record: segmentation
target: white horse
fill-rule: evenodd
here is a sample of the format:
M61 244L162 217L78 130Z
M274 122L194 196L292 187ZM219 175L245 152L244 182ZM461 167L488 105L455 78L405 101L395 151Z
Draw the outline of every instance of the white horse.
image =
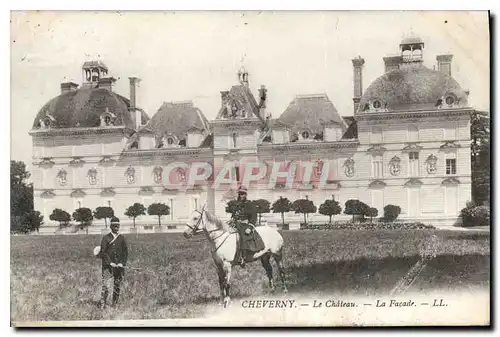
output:
M229 225L220 220L209 212L203 206L203 210L194 210L192 218L192 225L187 224L188 228L183 234L188 239L201 230L211 244L211 253L217 268L222 302L225 308L229 304L230 298L230 288L231 270L233 266L239 264L236 260L238 246L239 234L231 231ZM254 227L263 240L265 248L257 252L246 261L251 262L260 259L268 277L271 291L275 292L275 287L273 279L273 270L270 261L272 257L276 261L278 268L282 285L283 292L287 292L285 276L282 260L283 237L275 229L265 226Z

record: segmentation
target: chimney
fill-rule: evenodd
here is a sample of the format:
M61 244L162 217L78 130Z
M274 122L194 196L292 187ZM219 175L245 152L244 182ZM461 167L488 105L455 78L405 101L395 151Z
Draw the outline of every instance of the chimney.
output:
M137 93L139 86L140 80L141 82L140 78L134 77L129 77L130 87L130 109L132 116L131 116L134 121L135 121L135 126L137 130L142 124L142 114L141 110L138 109L137 104Z
M116 82L116 79L112 77L105 77L103 78L99 78L98 83L98 88L102 88L112 92L113 90L114 83Z
M259 110L260 114L263 119L266 117L265 114L266 102L267 94L267 90L265 86L261 84L261 88L257 91L259 91L260 102L259 103Z
M64 82L66 83L61 83L61 94L72 91L76 91L78 88L78 84L77 84L73 82Z
M383 59L385 67L385 71L386 73L391 71L399 69L399 65L400 65L402 61L402 57L400 56L389 56L387 57L383 57Z
M353 83L354 89L353 101L354 105L354 112L356 113L358 109L363 90L362 83L362 69L365 62L365 60L359 56L357 58L353 59L352 58L354 77Z
M440 55L436 56L436 58L438 65L438 71L439 71L448 75L451 76L451 66L453 55L449 54L445 54L447 55Z

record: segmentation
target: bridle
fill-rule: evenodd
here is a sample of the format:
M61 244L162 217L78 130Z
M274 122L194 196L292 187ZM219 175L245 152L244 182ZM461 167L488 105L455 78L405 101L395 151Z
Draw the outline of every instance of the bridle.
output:
M200 231L205 231L208 235L214 232L221 231L222 233L218 236L215 238L213 238L214 241L221 237L228 232L225 231L225 230L218 228L211 230L210 231L206 230L204 223L203 224L202 228L200 228L200 225L203 221L203 214L205 211L205 206L204 206L201 211L195 210L199 215L200 215L198 220L196 223L196 225L192 226L188 224L186 224L191 230L193 234L193 235ZM227 236L226 239L214 249L217 251L227 239Z

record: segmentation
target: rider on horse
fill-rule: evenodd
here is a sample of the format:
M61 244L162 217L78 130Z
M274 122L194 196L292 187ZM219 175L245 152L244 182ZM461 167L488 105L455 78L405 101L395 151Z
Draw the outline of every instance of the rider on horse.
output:
M232 215L232 221L239 233L240 241L239 258L238 258L240 266L244 266L246 258L252 255L260 249L258 240L260 237L256 238L255 233L255 226L257 219L257 211L255 205L247 199L247 189L243 186L239 186L238 193L237 203L234 211Z

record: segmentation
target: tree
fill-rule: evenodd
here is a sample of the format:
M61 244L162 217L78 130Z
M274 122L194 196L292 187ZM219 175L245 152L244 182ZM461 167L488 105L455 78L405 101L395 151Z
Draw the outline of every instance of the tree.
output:
M272 208L272 212L275 213L280 213L281 215L282 221L282 225L284 225L284 213L287 213L291 211L292 204L291 203L287 198L283 198L281 195L280 198L273 203Z
M161 216L170 214L170 207L163 203L152 203L148 208L148 214L151 215L158 216L158 222L160 228L161 226Z
M55 208L49 218L50 220L59 222L60 228L64 227L62 226L67 226L71 220L71 215L67 212L61 209Z
M253 202L256 208L257 214L258 212L259 222L259 226L261 223L261 215L264 213L269 213L270 211L270 203L268 200L262 199L258 199L254 201Z
M393 205L389 204L391 205L386 205L384 208L384 221L388 222L392 222L395 221L401 212L401 208L399 206Z
M339 202L338 202L333 199L326 199L324 203L320 205L318 212L323 215L329 216L329 223L331 224L332 220L332 216L335 215L340 214L342 210L340 205Z
M299 213L304 215L304 222L307 226L307 222L306 215L310 213L315 213L317 210L317 208L311 200L305 199L297 199L299 200L295 200L292 204L292 209L295 213L299 214Z
M34 209L33 200L33 188L32 183L28 184L26 180L30 178L30 173L26 169L25 163L21 161L11 161L10 173L11 185L11 216L23 216Z
M236 209L238 202L237 200L230 200L227 204L225 210L226 213L233 214Z
M26 224L27 228L30 232L32 231L36 231L38 232L40 227L43 223L43 218L44 218L39 211L31 211L25 215L23 221Z
M114 217L114 210L110 207L97 207L95 211L94 212L94 217L99 220L102 219L106 220L105 221L105 228L107 228L107 219L110 218Z
M93 215L91 209L83 207L77 209L73 212L72 216L75 221L80 222L80 227L81 229L86 228L87 233L88 235L88 227L91 223L93 219Z
M372 223L372 221L373 217L377 217L378 215L378 209L373 207L370 207L368 210L367 214L366 215L370 217L370 223Z
M345 206L344 213L353 216L353 221L354 223L355 215L359 216L361 221L362 221L364 220L364 216L367 215L369 207L368 205L356 199L353 199L346 201Z
M132 206L128 207L124 214L129 217L133 218L133 225L135 229L135 220L137 217L142 215L146 215L146 209L143 204L138 203L134 203Z
M476 111L471 117L471 145L472 193L474 202L478 205L482 205L485 203L489 203L490 195L490 120L487 115Z

